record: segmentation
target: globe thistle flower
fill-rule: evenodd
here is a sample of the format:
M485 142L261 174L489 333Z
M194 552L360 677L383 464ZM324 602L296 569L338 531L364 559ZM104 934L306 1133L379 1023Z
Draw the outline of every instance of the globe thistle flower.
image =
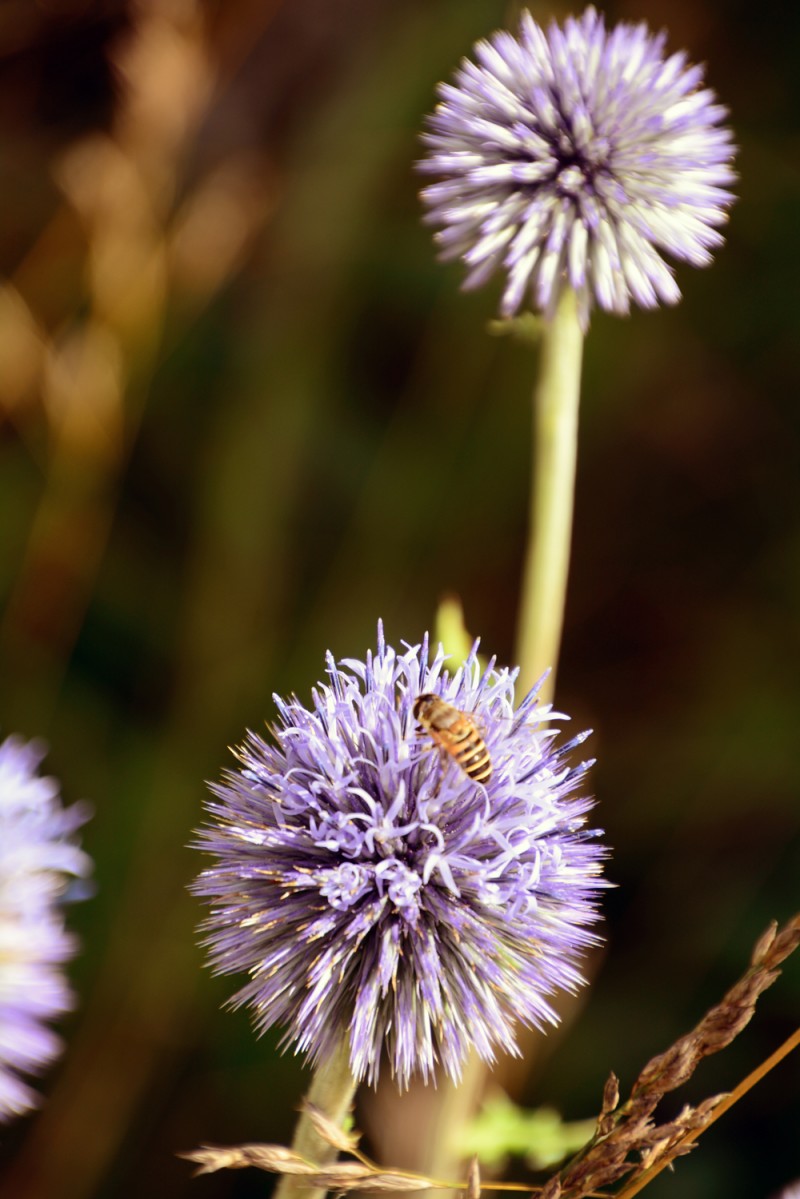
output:
M593 931L604 851L584 823L592 801L579 793L588 762L570 768L566 754L582 737L559 749L543 723L553 715L532 693L514 710L514 672L490 665L480 673L474 648L465 665L449 675L441 648L430 661L427 641L398 653L385 643L380 626L377 654L337 664L327 656L328 681L314 689L312 707L274 697L280 717L269 743L251 731L237 752L240 768L226 772L207 805L210 819L197 844L215 858L192 886L211 906L202 929L216 973L250 973L232 1005L250 1004L259 1032L277 1024L285 1026L284 1040L322 1064L346 1040L354 1079L377 1081L382 1049L401 1087L415 1071L429 1078L439 1063L456 1080L470 1048L490 1062L498 1049L515 1053L515 1022L540 1028L557 1020L548 997L581 986L580 957L585 947L598 943ZM441 752L413 720L414 699L432 692L471 716L484 738L494 768L486 786L472 779L451 755Z
M36 1106L38 1096L21 1076L39 1073L59 1055L62 1042L46 1023L72 1008L72 996L61 967L75 952L75 941L65 930L60 904L69 885L69 876L86 875L91 862L74 842L74 831L86 820L88 812L80 805L62 808L56 781L36 773L45 751L40 743L9 736L0 746L0 1121L7 1120Z
M689 64L683 52L664 58L665 34L653 36L644 24L622 23L607 32L602 16L589 6L582 16L545 31L524 11L518 38L502 31L475 46L476 63L464 59L453 84L440 85L440 101L422 138L429 151L419 169L441 178L422 191L428 222L441 228L437 236L443 260L462 259L469 269L464 287L477 287L502 266L507 276L501 304L502 315L514 315L525 300L551 317L565 285L574 288L584 331L592 305L627 314L631 300L645 308L678 301L680 292L662 252L697 266L706 266L723 239L717 228L726 222L731 195L733 147L729 130L720 124L728 112L702 84L703 69Z

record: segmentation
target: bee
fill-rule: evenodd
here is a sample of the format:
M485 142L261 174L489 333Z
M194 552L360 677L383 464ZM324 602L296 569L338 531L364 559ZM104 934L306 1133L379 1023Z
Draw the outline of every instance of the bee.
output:
M435 694L423 693L415 699L412 710L415 719L439 748L451 756L468 777L474 781L484 785L488 783L492 775L492 762L484 740L472 715L462 711Z

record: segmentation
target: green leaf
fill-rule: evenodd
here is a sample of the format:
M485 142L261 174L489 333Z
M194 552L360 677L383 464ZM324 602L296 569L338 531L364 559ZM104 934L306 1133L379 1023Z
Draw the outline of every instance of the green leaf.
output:
M504 1092L499 1092L487 1100L479 1114L462 1132L456 1147L464 1156L477 1154L482 1164L491 1167L499 1165L509 1156L523 1156L530 1167L538 1170L552 1167L581 1148L594 1134L596 1121L592 1119L565 1123L558 1112L551 1108L523 1109L512 1103Z

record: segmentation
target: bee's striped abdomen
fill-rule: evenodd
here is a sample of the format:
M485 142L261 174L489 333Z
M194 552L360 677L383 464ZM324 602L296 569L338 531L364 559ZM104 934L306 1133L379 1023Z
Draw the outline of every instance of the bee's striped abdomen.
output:
M487 784L492 774L492 763L486 744L472 716L458 709L438 696L431 694L422 694L414 701L413 714L423 728L440 748L452 757L469 778L482 785Z

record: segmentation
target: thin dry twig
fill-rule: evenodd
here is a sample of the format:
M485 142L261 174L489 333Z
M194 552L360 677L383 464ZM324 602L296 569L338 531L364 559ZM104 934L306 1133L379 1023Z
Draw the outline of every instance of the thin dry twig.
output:
M647 1182L675 1158L692 1150L697 1137L735 1100L733 1095L714 1096L694 1108L687 1106L675 1120L659 1125L651 1118L662 1098L688 1080L702 1059L724 1048L740 1033L752 1017L758 997L780 976L779 965L800 945L800 913L779 931L774 921L757 942L747 971L692 1030L647 1064L636 1079L627 1102L618 1110L618 1081L612 1073L606 1084L597 1129L593 1140L545 1186L540 1199L578 1199L630 1175L628 1186L618 1198L631 1199L636 1181L647 1174Z
M785 1057L800 1045L800 1028L785 1041L781 1047L753 1071L728 1095L719 1097L703 1127L703 1131L718 1119ZM670 1163L667 1158L646 1164L646 1169L617 1195L617 1199L632 1199ZM680 1142L675 1148L683 1152Z
M467 1174L466 1187L466 1199L480 1199L481 1191L481 1183L479 1163L477 1156L473 1156L470 1162Z

